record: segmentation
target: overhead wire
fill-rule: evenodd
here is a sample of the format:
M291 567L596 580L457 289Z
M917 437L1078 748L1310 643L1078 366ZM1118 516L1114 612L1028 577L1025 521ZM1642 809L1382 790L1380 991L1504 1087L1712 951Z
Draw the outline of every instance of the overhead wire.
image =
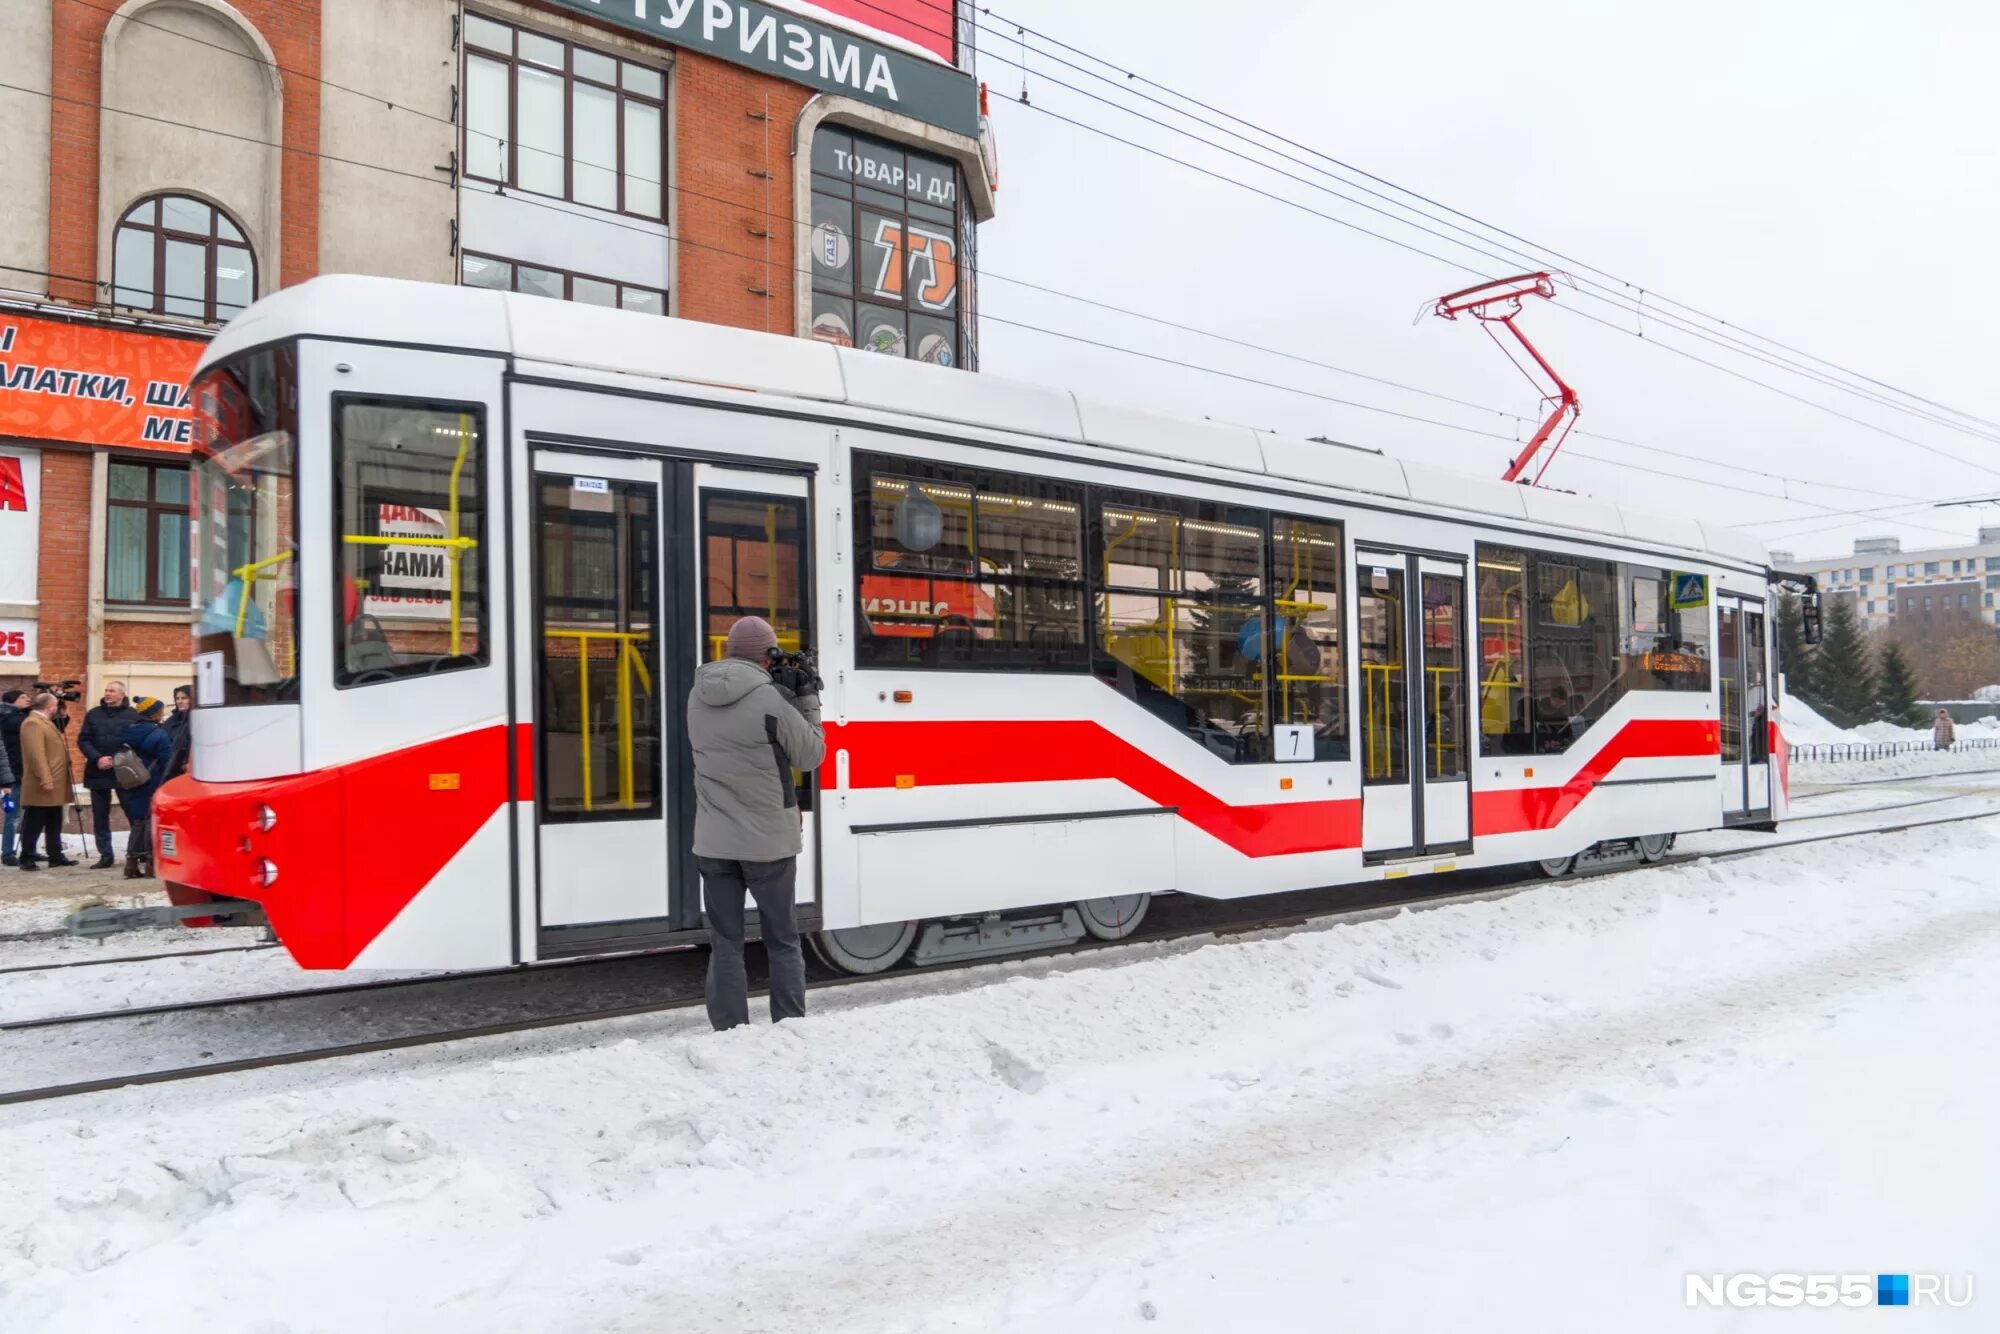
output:
M1122 345L1083 337L982 311L979 318L1049 336L1092 345L1116 352L1249 384L1304 396L1343 406L1455 431L1501 440L1512 440L1510 436L1372 404L1227 371L1214 367L1126 347ZM1423 394L1482 412L1488 412L1520 422L1527 422L1525 417L1375 376L1258 345L1144 313L1130 310L992 272L981 270L981 276L1034 288L1043 292L1117 311L1124 314L1202 335L1266 354L1285 357L1339 373L1351 375L1409 392ZM374 163L271 142L219 129L104 105L62 95L0 82L0 88L49 97L53 99L93 106L100 111L130 116L175 127L201 132L352 166L375 170L451 188L451 182L432 175L409 171L380 163ZM1871 488L1853 488L1802 478L1791 478L1696 455L1690 455L1656 446L1643 445L1598 433L1587 433L1597 438L1702 463L1752 473L1785 484L1809 485L1846 490L1866 490L1873 494L1883 494ZM1829 513L1841 513L1831 507L1797 497L1773 496L1767 492L1715 482L1711 479L1697 484L1713 485L1726 490L1773 499L1784 499ZM692 246L757 264L768 264L766 258L690 240L683 236L673 238L679 244ZM1610 466L1688 480L1684 474L1672 474L1619 460L1577 453L1576 457ZM103 288L109 285L100 280L8 266L12 272L35 273L40 276ZM547 209L567 217L575 216L566 210L523 193L515 193L508 197L519 203ZM596 220L602 224L621 227L663 240L658 232L607 217ZM668 186L670 190L677 190L741 207L750 207L737 201L718 196L703 195L686 187ZM811 269L787 264L787 269L795 275L811 276ZM116 308L113 302L95 302L106 308ZM781 216L774 211L767 211L771 217ZM86 3L86 0L71 0L72 3Z
M1301 149L1301 151L1309 152L1344 169L1356 173L1387 187L1412 196L1426 203L1490 229L1521 241L1524 245L1534 245L1535 244L1474 217L1404 188L1314 149L1302 145L1285 138L1225 111L1210 106L1158 83L1119 68L1114 62L1110 62L1036 30L1036 37L1124 74L1128 79L1138 79L1154 87L1159 87L1173 96L1200 106L1202 109L1257 130L1258 133L1280 140L1280 141ZM1473 250L1484 258L1506 261L1507 257L1473 245L1458 238L1408 221L1334 190L1293 175L1291 173L1285 172L1268 164L1246 157L1240 151L1229 149L1227 146L1215 143L1198 135L1192 134L1190 131L1187 131L1186 128L1167 124L1124 105L1050 76L1048 81L1131 115L1192 139L1217 150L1224 152L1243 161L1252 162L1253 164L1277 172L1282 177L1308 185L1351 203L1368 209L1383 216L1392 221L1415 227L1418 230L1437 238ZM1972 460L1961 457L1935 446L1929 446L1896 432L1891 432L1871 422L1838 411L1816 401L1778 388L1756 378L1734 371L1701 357L1689 353L1670 344L1660 344L1677 353L1699 364L1710 367L1750 384L1775 392L1801 404L1818 408L1867 429L1874 430L1907 443L1911 443L1920 449L1926 449L1944 459L1982 469L2000 477L2000 470L1994 470ZM1197 117L1193 117L1192 115L1157 99L1144 94L1137 94L1152 104L1156 105L1196 120L1208 128L1214 128L1261 150L1278 153L1278 155L1301 166L1306 166L1330 178L1364 191L1386 201L1396 203L1396 206L1409 212L1419 212L1419 216L1425 217L1427 220L1438 221L1430 215L1422 214L1418 210L1395 200L1393 198L1380 192L1368 189L1367 187L1358 185L1323 169L1317 168L1304 161L1260 144L1242 133L1206 121L1200 121ZM1286 200L1285 198L1263 190L1249 187L1226 176L1215 173L1177 158L1173 158L1171 155L1162 154L1148 146L1138 144L1135 142L1049 111L1046 108L1030 107L1055 117L1056 119L1064 121L1066 123L1089 130L1094 133L1101 133L1119 143L1164 157L1168 160L1212 176L1214 176L1230 184L1238 185L1239 188L1251 189L1253 192L1278 201L1290 204L1293 207L1304 207L1295 201ZM340 84L283 65L276 65L276 68L294 74L296 77L311 79L350 94L370 101L379 101L391 109L423 116L436 122L451 126L455 133L459 130L458 122L441 116L422 111L405 103L397 103L393 100ZM1453 267L1459 268L1460 270L1480 277L1490 277L1491 276L1464 264L1422 249L1329 214L1310 209L1303 210L1333 222L1362 232L1364 235L1389 243L1445 264L1452 265ZM126 21L156 29L246 59L252 60L255 63L259 63L261 65L275 65L275 62L265 61L262 57L192 35L184 34L137 17L128 17ZM856 3L884 14L902 19L918 30L955 41L956 34L950 28L937 28L910 20L906 14L903 14L900 11L892 11L870 2L870 0L856 0ZM1035 54L1057 61L1066 67L1113 86L1117 86L1115 81L1086 67L1058 57L1036 48ZM1669 327L1720 346L1730 346L1698 330L1685 327L1678 324L1669 323ZM1795 372L1799 369L1784 362L1777 361L1752 352L1747 355L1780 369L1794 370ZM98 3L93 3L93 0L66 0L70 3L109 14L115 12ZM317 156L348 165L379 166L380 164L366 164L325 154L315 154ZM1965 432L1966 428L1954 427L1950 423L1940 422L1935 417L1922 413L1913 413L1922 419ZM1626 334L1628 330L1600 318L1594 321L1604 327ZM1871 396L1868 400L1895 411L1913 412L1883 401ZM1540 262L1538 257L1520 252L1518 249L1513 252L1515 256L1529 262ZM1988 436L1983 433L1966 431L1966 433L1976 435L1978 438L1989 440L1992 443L2000 443L2000 436ZM1818 382L1825 383L1830 387L1857 393L1851 387L1820 379ZM1587 313L1569 307L1558 307L1583 318L1592 318ZM1579 289L1580 294L1594 298L1607 301L1607 298L1593 292L1585 292ZM1004 15L994 15L990 8L984 10L991 17L998 17L1002 22L1009 22ZM1654 294L1656 300L1666 300L1668 304L1681 305L1682 303L1672 301L1670 298L1662 298L1657 293ZM1595 435L1598 439L1609 439L1597 432L1578 432L1579 435ZM945 12L941 5L929 5L942 16ZM1009 280L1006 277L997 274L989 274L1001 281L1018 281L1018 280ZM1360 374L1343 368L1333 368L1344 374ZM996 52L984 52L1004 61L1007 59ZM535 150L531 145L516 145L517 148L529 148L530 151L548 151L548 150ZM430 177L423 177L420 173L401 173L417 177L422 179L431 179ZM1548 253L1557 255L1558 258L1568 259L1569 257L1561 255L1560 252L1548 250ZM659 184L667 188L675 188L662 181L651 181L653 184ZM1606 272L1589 265L1580 266L1600 273ZM1623 279L1617 279L1615 275L1605 275L1630 287ZM1608 302L1622 310L1627 308L1615 301ZM1455 228L1466 233L1467 235L1474 235L1467 228ZM635 173L631 173L639 180L651 180ZM976 30L980 27L975 17L971 21ZM252 141L264 143L268 146L284 148L283 145L271 145L264 141ZM1423 390L1411 389L1410 392L1431 393ZM113 111L123 111L115 108L101 108L105 110L113 110ZM80 101L80 99L64 98L72 102ZM13 87L13 85L0 85L0 87ZM125 113L125 114L134 114L134 115L142 115L143 113ZM17 91L38 91L17 89ZM244 138L244 136L232 136L237 138ZM1016 25L1025 29L1025 25ZM160 120L157 117L146 118ZM1139 318L1150 318L1140 315ZM1547 251L1546 247L1538 247ZM1408 386L1400 386L1409 390ZM221 131L216 131L217 133L226 133ZM789 214L785 215L789 221ZM1800 479L1801 481L1806 481L1808 479ZM1483 241L1485 238L1477 238Z

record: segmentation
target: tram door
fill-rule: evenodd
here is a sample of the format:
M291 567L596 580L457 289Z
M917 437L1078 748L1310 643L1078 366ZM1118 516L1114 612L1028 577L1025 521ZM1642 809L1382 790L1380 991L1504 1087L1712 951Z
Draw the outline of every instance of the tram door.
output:
M1718 597L1718 651L1720 758L1722 770L1722 812L1726 820L1749 822L1770 817L1770 665L1764 604L1754 599L1726 596Z
M566 938L587 949L591 937L638 935L666 928L678 858L670 832L680 780L662 742L673 695L662 673L662 628L669 614L665 573L675 477L672 466L657 459L561 453L535 452L529 501L533 554L536 787L540 927L572 929Z
M808 483L806 477L733 469L699 463L693 470L699 594L690 659L695 666L722 657L729 627L743 615L765 618L776 631L780 649L814 648L810 588ZM797 881L797 901L805 905L815 901L814 783L810 776L794 772L793 778L804 832ZM680 926L699 926L700 895L691 888L677 899L676 916Z
M1471 848L1468 738L1469 708L1465 565L1460 561L1407 553L1359 549L1355 564L1361 706L1362 842L1365 860L1374 862L1466 852Z

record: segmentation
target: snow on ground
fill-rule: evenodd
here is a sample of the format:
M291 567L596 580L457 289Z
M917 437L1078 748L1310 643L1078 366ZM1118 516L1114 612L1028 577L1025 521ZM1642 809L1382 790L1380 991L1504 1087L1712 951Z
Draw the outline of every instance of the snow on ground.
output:
M1747 1327L1683 1304L1686 1272L1986 1272L2000 1245L2000 1142L1990 1123L2000 1084L2000 1029L1966 1017L2000 1013L1999 819L1557 885L1513 897L1035 977L1002 967L950 994L879 1000L864 988L820 993L811 1019L712 1037L678 1016L500 1044L455 1065L357 1063L348 1078L298 1076L307 1094L211 1080L0 1113L0 1303L9 1332L626 1331L797 1330L1679 1330ZM1813 1329L1873 1328L1876 1312L1820 1311ZM1948 1326L1979 1329L1985 1294Z
M1792 745L1810 745L1864 742L1929 745L1934 737L1929 724L1919 728L1904 727L1884 722L1870 722L1846 730L1824 717L1796 695L1787 695L1780 706L1781 724L1784 736ZM1957 724L1957 734L1965 739L2000 735L2000 717L1988 717Z

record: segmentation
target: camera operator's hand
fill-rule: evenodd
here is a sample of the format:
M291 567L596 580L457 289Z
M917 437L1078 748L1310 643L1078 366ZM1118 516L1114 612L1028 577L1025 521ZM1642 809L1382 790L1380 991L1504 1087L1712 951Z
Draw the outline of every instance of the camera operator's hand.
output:
M769 668L773 683L789 697L794 697L813 692L810 674L800 667L782 662L773 665Z

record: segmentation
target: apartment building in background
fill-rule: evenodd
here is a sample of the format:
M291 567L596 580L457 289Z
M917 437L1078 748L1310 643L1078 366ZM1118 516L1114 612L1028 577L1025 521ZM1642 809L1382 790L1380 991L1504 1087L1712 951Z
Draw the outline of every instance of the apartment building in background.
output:
M709 0L693 5L571 0L12 0L0 19L0 225L0 685L76 677L92 698L114 676L156 695L187 679L189 650L188 375L212 331L259 296L323 272L356 272L482 286L821 339L954 367L977 367L976 225L994 215L997 176L957 0Z
M1850 600L1862 624L1877 631L1900 627L1907 635L1956 616L1971 615L1998 627L1996 597L2000 595L2000 526L1979 528L1976 542L1964 545L1904 551L1899 539L1891 537L1857 538L1849 555L1801 559L1786 551L1772 550L1773 566L1814 574L1825 596Z

